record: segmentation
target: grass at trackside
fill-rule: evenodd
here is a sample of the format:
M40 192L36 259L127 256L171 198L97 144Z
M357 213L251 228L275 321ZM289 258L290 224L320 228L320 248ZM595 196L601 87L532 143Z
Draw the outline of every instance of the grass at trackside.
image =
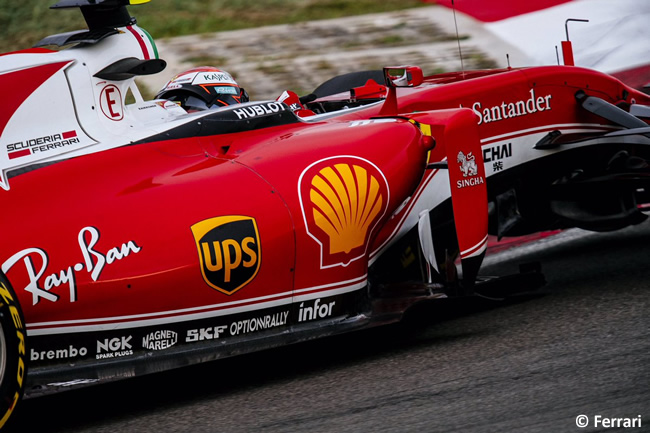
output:
M152 0L147 4L129 7L130 14L138 18L138 24L149 31L154 38L160 38L254 27L276 24L297 22L395 10L423 6L422 0ZM82 29L86 27L78 9L49 10L49 6L55 4L57 0L0 0L0 26L3 30L0 34L0 52L29 48L44 37L53 34Z

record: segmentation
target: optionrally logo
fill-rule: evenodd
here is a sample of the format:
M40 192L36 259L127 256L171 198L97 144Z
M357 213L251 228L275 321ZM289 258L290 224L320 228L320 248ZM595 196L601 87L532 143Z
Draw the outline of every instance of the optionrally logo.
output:
M261 250L258 230L255 219L247 216L223 216L205 220L195 224L191 227L197 246L203 278L209 286L223 293L230 295L243 287L253 280L259 269L261 261Z
M351 262L364 256L371 236L379 221L386 212L389 200L389 187L383 173L372 163L364 159L351 156L341 156L322 160L313 164L303 172L299 181L300 201L307 232L321 246L321 267L325 268L339 265L346 266Z

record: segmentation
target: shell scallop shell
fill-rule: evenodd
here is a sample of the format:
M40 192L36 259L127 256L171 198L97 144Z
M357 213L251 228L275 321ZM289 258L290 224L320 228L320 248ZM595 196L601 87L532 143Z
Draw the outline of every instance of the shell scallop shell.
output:
M348 253L353 249L364 244L368 231L382 209L384 199L380 191L380 185L376 178L361 166L342 163L333 166L325 167L316 174L312 180L310 192L310 199L313 206L313 215L315 224L328 235L330 241L329 250L330 254L342 253Z

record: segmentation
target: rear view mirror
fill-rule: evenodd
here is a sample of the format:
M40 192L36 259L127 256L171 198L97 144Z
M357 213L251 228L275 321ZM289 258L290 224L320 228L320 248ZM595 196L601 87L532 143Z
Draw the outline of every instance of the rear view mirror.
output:
M383 69L386 86L391 87L416 87L423 83L423 73L420 67L414 66L397 66L395 67L384 67Z

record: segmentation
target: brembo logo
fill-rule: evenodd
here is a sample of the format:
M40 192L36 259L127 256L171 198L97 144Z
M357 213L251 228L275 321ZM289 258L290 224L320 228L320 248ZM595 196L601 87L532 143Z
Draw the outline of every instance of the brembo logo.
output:
M203 278L209 286L229 296L253 280L259 269L261 261L261 249L258 229L255 219L247 216L224 216L212 218L195 224L191 227L197 247Z
M343 156L322 160L313 164L302 173L299 183L300 200L307 233L321 246L321 267L325 268L339 265L346 266L352 261L363 257L368 247L370 238L379 221L386 212L389 200L389 187L383 173L372 163L364 159L351 156Z

